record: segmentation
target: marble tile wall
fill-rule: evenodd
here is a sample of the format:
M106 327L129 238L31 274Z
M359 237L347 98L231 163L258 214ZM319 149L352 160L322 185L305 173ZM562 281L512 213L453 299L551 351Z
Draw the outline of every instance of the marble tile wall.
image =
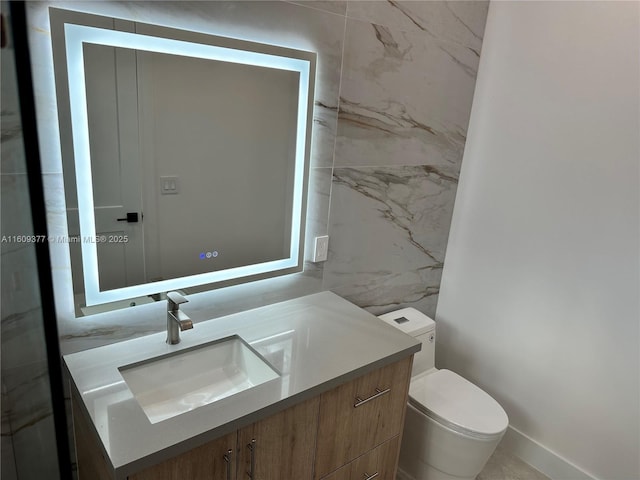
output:
M1 475L4 480L39 480L45 478L55 480L58 476L57 472L56 439L54 431L43 325L43 312L41 307L34 244L12 241L12 236L33 234L32 230L21 122L19 112L13 48L10 39L8 46L1 50L1 91L0 194L0 231L4 239L0 246L2 268L0 314L2 410L2 454ZM2 1L1 10L6 19L8 13L7 4Z
M347 18L331 201L329 260L324 267L324 286L376 314L403 306L412 306L434 316L445 251L466 135L488 4L483 2L348 1Z

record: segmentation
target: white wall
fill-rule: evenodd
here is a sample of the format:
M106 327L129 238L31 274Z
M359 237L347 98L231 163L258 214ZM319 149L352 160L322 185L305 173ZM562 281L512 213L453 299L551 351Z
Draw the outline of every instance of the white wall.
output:
M144 187L145 235L146 281L175 278L287 258L290 252L293 181L296 137L298 73L294 72L218 62L179 56L145 52L138 55L139 103L140 147ZM163 176L178 176L179 194L164 195L159 191ZM219 256L200 259L199 252L219 251Z
M446 258L437 313L439 336L437 366L454 369L486 388L505 408L517 435L547 455L532 453L525 459L561 479L588 475L605 480L639 479L640 384L639 353L639 272L640 2L493 2L490 6L468 136ZM550 457L566 461L565 473L551 465Z

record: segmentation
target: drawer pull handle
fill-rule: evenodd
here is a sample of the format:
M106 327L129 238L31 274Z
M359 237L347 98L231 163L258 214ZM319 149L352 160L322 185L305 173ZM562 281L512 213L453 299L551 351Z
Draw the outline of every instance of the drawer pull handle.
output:
M226 464L226 480L231 480L231 463L232 453L233 453L232 449L229 449L227 453L223 456L223 458Z
M255 458L256 440L252 438L251 443L247 444L247 448L249 449L250 453L250 471L246 473L248 475L250 479L254 480L255 470Z
M366 474L368 473L364 473L364 480L370 480L375 478L378 477L379 473L380 472L377 472L371 475Z
M380 388L376 388L375 391L376 393L371 396L364 399L358 396L356 398L356 403L354 404L354 408L356 408L368 402L377 398L390 392L392 390L389 388L383 390L378 389Z

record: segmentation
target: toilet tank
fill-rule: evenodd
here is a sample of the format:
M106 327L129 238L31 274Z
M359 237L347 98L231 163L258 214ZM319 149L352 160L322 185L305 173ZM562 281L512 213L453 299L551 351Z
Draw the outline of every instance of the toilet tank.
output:
M414 308L409 307L384 314L379 316L380 319L420 341L422 345L422 349L414 355L412 374L414 376L435 367L435 322L431 318Z

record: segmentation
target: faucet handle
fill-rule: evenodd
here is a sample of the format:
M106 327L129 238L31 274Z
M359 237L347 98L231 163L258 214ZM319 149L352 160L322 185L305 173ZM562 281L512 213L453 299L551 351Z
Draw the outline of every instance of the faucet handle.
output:
M167 292L166 296L167 296L169 310L173 311L178 309L180 304L188 302L186 298L180 294L174 291L170 291L172 292Z

